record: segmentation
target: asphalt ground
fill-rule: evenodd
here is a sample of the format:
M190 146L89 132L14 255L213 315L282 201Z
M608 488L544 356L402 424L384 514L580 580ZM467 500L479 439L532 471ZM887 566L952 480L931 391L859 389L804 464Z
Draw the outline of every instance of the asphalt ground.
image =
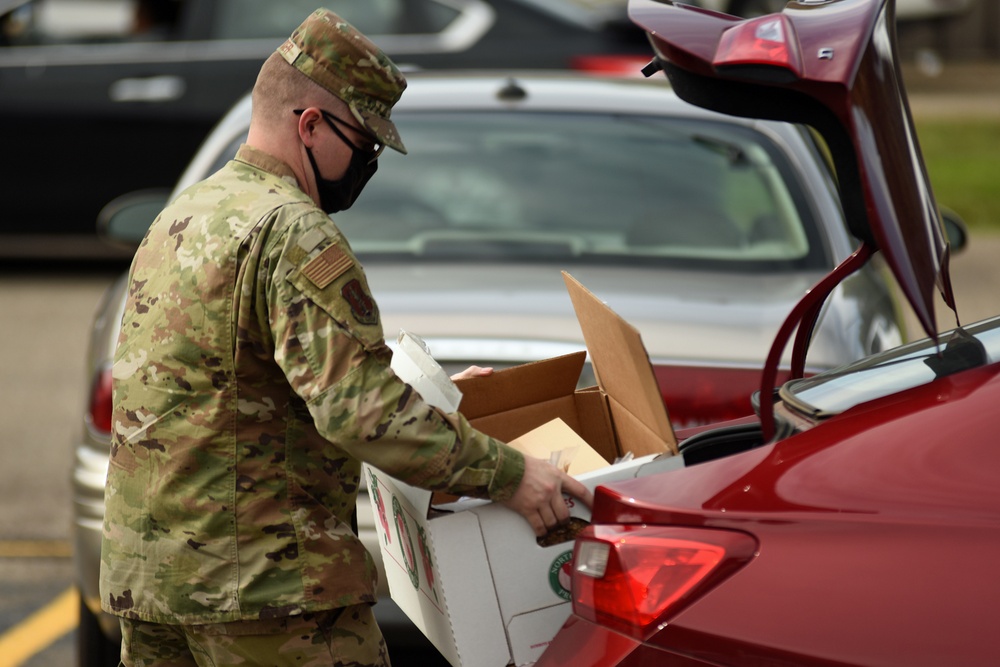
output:
M1000 118L1000 61L976 61L952 63L943 63L936 61L934 56L929 53L923 58L918 58L904 64L902 68L911 108L915 117L975 118L979 117Z
M0 486L0 667L68 667L75 664L73 631L77 622L77 603L71 588L74 579L70 543L72 512L70 486L73 440L78 430L87 388L84 363L90 321L100 296L117 271L56 267L5 269L0 275L0 376L3 385L0 391Z
M69 265L59 261L41 265L0 267L0 478L0 667L66 667L73 664L73 629L76 623L76 602L72 592L73 571L70 548L71 502L70 486L71 446L78 428L87 386L84 364L88 327L100 295L121 267ZM989 63L948 64L933 77L912 64L903 68L914 116L1000 116L1000 65ZM972 233L968 249L954 258L952 272L962 324L1000 313L1000 235ZM937 316L941 330L955 326L955 317L940 303ZM912 335L921 335L912 317L908 317Z

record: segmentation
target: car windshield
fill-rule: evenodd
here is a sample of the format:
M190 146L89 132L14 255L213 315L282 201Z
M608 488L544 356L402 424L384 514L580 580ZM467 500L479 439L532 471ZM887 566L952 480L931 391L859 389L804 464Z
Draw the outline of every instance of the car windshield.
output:
M379 170L353 208L333 216L357 254L373 259L523 262L648 265L700 269L772 272L826 268L827 261L812 214L791 164L766 135L752 128L727 122L625 114L496 112L409 112L393 116L410 152L405 156L387 150L379 160Z
M818 418L828 417L869 401L929 383L937 378L1000 360L1000 316L960 329L940 335L941 348L930 339L925 339L865 358L855 363L808 378L789 382L780 390L782 400L797 411Z

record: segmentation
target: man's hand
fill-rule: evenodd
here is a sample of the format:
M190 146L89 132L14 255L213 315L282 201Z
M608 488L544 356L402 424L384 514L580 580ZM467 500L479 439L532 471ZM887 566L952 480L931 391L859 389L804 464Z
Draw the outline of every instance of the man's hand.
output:
M474 365L462 371L451 376L451 381L456 381L462 379L466 379L474 377L482 377L491 375L494 370L492 367L481 367Z
M538 537L543 536L552 528L568 520L569 510L563 498L564 492L578 499L590 508L593 502L593 495L582 483L545 461L525 455L525 470L520 484L512 497L503 504L524 516Z

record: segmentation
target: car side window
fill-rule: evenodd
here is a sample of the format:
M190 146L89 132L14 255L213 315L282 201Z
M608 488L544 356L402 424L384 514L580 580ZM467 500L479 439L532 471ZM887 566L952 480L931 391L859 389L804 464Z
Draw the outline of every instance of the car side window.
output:
M466 0L327 0L322 5L349 21L364 34L375 37L386 35L437 35L451 26L474 4ZM304 17L317 8L314 0L218 0L210 38L222 40L253 39L282 39L299 25Z
M301 23L302 19L317 8L317 0L219 0L213 28L212 39L253 39L285 37ZM402 0L327 0L322 5L344 17L364 33L376 35L391 33L402 9Z
M0 18L0 34L3 45L22 46L129 42L170 39L176 27L181 5L178 0L33 0L19 5Z

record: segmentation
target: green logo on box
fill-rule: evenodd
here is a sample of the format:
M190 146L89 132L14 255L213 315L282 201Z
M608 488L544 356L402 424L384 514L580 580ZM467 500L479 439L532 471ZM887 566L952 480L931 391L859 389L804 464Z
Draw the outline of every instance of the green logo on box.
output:
M550 566L549 571L549 583L552 590L557 596L567 601L571 600L570 586L572 567L572 551L566 551L556 557Z

